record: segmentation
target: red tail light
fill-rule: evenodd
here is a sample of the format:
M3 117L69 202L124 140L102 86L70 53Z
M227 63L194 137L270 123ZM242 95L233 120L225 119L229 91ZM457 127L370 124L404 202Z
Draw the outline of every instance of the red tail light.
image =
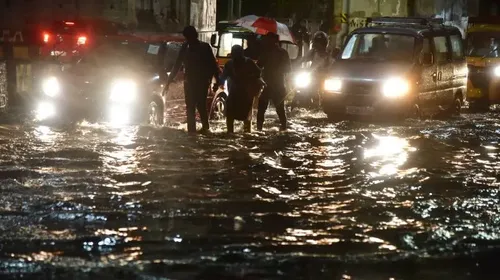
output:
M80 36L79 38L78 36L77 43L79 45L85 45L87 41L87 37L85 36Z
M43 39L44 43L48 43L50 38L50 35L47 33L43 33Z
M65 25L67 25L72 26L76 24L73 22L67 21L66 23L65 21Z

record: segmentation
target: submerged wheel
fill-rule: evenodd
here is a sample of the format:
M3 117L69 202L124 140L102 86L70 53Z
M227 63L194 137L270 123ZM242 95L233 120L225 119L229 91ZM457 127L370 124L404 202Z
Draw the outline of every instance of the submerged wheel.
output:
M410 106L409 110L405 117L407 119L415 119L419 120L423 118L423 116L419 105L417 104L412 105L414 106Z
M155 98L149 103L148 108L148 124L154 126L160 126L164 124L164 114L163 105L164 104L160 103L159 98Z
M218 95L220 96L217 96L213 103L211 113L211 118L215 120L221 120L225 118L226 114L226 97L222 95Z
M460 116L460 115L462 111L462 100L459 95L455 96L453 104L451 110L452 116Z

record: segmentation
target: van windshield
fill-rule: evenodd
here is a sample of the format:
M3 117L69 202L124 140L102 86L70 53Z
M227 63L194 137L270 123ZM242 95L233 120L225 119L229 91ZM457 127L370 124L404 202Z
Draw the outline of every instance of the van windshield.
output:
M408 35L375 33L365 33L361 34L354 34L347 43L342 53L341 58L343 60L352 60L363 59L376 60L399 61L412 61L413 59L416 39L412 36Z

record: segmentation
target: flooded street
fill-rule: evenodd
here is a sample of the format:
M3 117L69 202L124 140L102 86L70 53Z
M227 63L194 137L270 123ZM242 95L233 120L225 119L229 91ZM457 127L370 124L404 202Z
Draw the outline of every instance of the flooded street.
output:
M28 123L0 125L0 272L3 280L22 274L29 279L177 279L497 279L496 262L500 254L499 153L500 128L497 112L484 115L467 114L452 120L409 121L399 124L372 124L350 121L330 124L322 113L301 113L292 115L290 132L281 133L272 128L279 126L269 121L264 133L226 135L223 122L215 123L212 134L205 136L189 136L179 124L160 129L133 126L121 127L84 123L76 126L53 128Z

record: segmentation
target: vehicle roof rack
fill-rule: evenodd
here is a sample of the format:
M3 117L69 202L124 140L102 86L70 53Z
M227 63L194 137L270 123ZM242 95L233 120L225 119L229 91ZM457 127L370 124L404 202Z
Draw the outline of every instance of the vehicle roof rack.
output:
M366 21L366 26L369 26L370 24L379 25L399 25L422 26L427 26L431 27L438 26L440 27L443 26L444 22L442 18L428 18L406 17L379 17L373 18L369 17Z
M469 17L468 19L468 23L471 24L500 24L500 16L483 16L481 17Z

